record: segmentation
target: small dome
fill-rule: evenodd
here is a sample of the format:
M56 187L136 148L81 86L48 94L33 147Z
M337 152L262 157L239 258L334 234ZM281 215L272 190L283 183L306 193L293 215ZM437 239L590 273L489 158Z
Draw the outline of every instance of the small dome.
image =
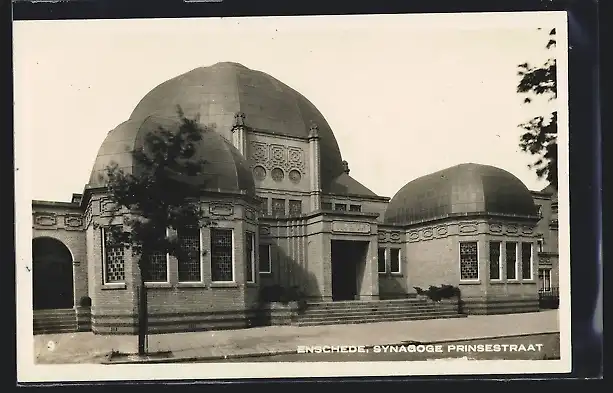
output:
M189 118L199 114L201 124L207 125L214 124L218 132L230 141L235 113L242 112L245 117L245 124L248 128L258 131L281 136L307 138L312 124L318 125L320 145L322 187L326 190L336 177L343 173L341 154L337 142L329 125L317 108L300 93L273 77L263 72L250 69L241 64L230 62L221 62L210 66L197 68L162 83L145 95L135 108L130 117L131 120L141 121L151 115L164 116L173 116L178 105Z
M202 188L235 192L241 192L251 195L255 195L255 187L253 178L246 162L238 150L219 134L213 131L207 130L202 133L202 139L197 142L195 158L205 159L204 173L196 176L181 175L180 181L186 185ZM114 162L127 173L135 173L138 169L132 155L133 151L144 147L146 135L161 128L175 133L181 125L179 117L162 117L150 116L143 120L129 120L121 124L109 133L100 148L89 181L89 187L101 187L105 185L106 166Z
M491 166L469 163L452 167L421 177L410 182L400 189L391 200L385 214L385 222L399 224L428 220L456 214L485 213L518 216L536 216L536 208L529 190L519 179L507 171Z

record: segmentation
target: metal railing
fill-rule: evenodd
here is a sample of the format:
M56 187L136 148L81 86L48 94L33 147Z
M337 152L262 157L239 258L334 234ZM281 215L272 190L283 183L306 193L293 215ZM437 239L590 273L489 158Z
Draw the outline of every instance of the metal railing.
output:
M539 289L539 307L545 309L557 309L559 306L559 287L553 287L548 289Z

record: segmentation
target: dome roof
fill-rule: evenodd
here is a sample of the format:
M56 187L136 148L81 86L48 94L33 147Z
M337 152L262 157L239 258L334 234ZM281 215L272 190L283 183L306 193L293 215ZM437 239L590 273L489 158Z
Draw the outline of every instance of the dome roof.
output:
M536 216L536 208L529 190L519 179L510 173L497 167L470 163L455 166L421 177L410 182L400 189L391 200L385 213L385 222L399 224L428 220L456 214L485 213L518 216Z
M223 62L206 67L200 67L173 78L159 85L143 97L130 116L130 120L139 121L151 115L170 116L175 114L178 105L189 118L199 114L201 123L208 125L214 124L218 133L230 140L235 113L242 112L245 116L245 123L247 127L254 130L283 136L307 138L311 124L316 123L319 129L320 142L322 187L326 190L329 184L343 172L341 154L336 140L330 127L324 117L312 103L298 92L266 73L248 68L240 64L227 62Z
M219 134L212 131L203 131L201 140L197 142L195 156L193 157L206 160L204 167L204 173L197 176L182 175L179 180L186 185L233 192L241 192L251 195L255 195L254 181L245 159L236 148ZM145 137L151 132L157 131L160 127L172 132L176 132L182 123L175 114L175 117L165 117L151 116L141 120L129 120L121 124L109 133L100 148L93 167L88 185L92 187L100 187L105 185L105 170L108 165L114 162L127 173L135 173L138 169L138 164L133 160L132 151L144 147Z

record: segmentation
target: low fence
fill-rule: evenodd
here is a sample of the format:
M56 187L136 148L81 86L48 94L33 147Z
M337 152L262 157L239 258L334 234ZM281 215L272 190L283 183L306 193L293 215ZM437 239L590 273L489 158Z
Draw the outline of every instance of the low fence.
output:
M555 309L559 308L559 288L555 287L547 290L543 289L539 290L539 307L542 309Z

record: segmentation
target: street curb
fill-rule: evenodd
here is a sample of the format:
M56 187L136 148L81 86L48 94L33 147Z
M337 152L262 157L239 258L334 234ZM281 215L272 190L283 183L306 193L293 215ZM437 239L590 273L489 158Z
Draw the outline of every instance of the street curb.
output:
M226 360L246 358L255 358L282 355L290 355L299 353L295 350L283 350L267 352L256 352L240 353L224 355L217 355L182 357L175 357L156 359L157 358L126 360L112 360L113 355L129 355L123 354L111 353L107 355L106 360L101 363L106 365L123 364L147 364L176 363L197 362L217 360L221 361ZM514 338L519 338L538 335L547 335L560 334L560 331L554 332L549 331L545 332L528 333L511 335L501 335L445 340L437 340L426 342L421 342L410 340L401 342L369 345L363 346L367 349L372 349L376 346L391 346L414 345L428 345L452 343L458 342L480 340ZM159 352L157 353L152 353L151 356L158 354L169 352Z

